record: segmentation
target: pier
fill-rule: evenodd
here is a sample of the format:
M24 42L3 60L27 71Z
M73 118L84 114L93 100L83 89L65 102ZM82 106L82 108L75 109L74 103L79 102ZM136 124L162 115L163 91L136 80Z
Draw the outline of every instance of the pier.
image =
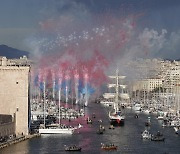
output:
M39 134L32 134L34 135L21 136L17 136L17 137L7 141L3 143L0 143L0 149L10 146L10 145L18 143L26 140L29 139L36 137L39 137L41 135Z

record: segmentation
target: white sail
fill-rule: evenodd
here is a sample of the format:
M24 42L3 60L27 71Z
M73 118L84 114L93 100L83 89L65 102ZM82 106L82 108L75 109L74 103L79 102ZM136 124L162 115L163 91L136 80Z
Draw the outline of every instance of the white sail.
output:
M108 88L116 87L116 84L108 84Z
M105 99L115 98L115 95L117 94L113 93L104 93L103 96Z
M129 94L125 93L122 93L119 95L121 99L125 99L126 100L130 99Z
M127 86L128 85L119 85L119 87L125 89Z
M109 78L113 79L120 78L118 79L123 79L127 77L125 76L109 76Z

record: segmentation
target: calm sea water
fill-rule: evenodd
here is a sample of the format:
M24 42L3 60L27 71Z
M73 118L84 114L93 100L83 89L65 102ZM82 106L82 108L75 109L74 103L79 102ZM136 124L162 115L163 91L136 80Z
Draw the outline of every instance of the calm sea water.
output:
M124 110L126 116L125 125L120 127L117 127L113 130L109 129L109 124L107 114L107 109L103 107L99 104L91 103L89 107L86 108L86 112L90 117L94 112L97 118L93 119L93 124L86 124L86 117L77 120L69 123L75 125L79 123L83 124L84 126L80 131L72 135L47 135L25 141L1 150L0 153L3 154L53 154L74 153L97 154L103 153L137 154L180 154L180 136L175 134L172 128L162 128L160 124L153 115L146 115L141 113L138 119L134 118L135 113L129 109ZM151 133L156 133L158 130L162 132L166 138L164 142L145 141L141 139L141 132L143 132L145 128L145 122L149 116L151 117L151 127L149 128ZM118 146L118 151L111 151L107 152L101 150L101 143L113 143ZM78 145L82 147L82 152L68 152L64 151L64 145L74 145L74 144ZM100 135L95 132L98 130L100 124L102 124L106 129L104 134ZM103 120L103 124L98 122L99 118ZM62 121L68 124L68 121Z

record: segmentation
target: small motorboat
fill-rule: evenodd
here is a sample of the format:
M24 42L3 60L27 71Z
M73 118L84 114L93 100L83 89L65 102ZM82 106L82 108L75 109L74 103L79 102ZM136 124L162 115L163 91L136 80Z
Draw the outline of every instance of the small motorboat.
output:
M180 127L176 127L178 126L174 127L174 130L176 134L179 134L180 130Z
M100 120L97 121L101 123L103 122L100 118Z
M101 125L99 127L100 130L105 131L105 127Z
M87 124L92 124L92 121L88 116L87 120Z
M104 132L104 131L99 129L97 132L97 134L103 134Z
M111 126L110 124L109 129L115 129L115 128L112 124Z
M145 131L141 134L143 139L151 139L151 134L148 132L150 131L144 130Z
M101 149L104 150L117 150L117 146L116 146L113 144L105 144L101 143Z
M145 126L147 126L147 127L151 125L151 120L149 116L146 122L145 121Z
M71 146L66 146L65 144L65 151L81 151L82 148L75 145Z
M139 115L137 114L136 113L134 117L136 118L139 118Z
M165 139L163 135L163 134L158 131L157 134L153 135L152 134L151 140L154 141L164 141Z
M92 116L92 118L96 118L95 113L93 113Z
M100 125L99 130L98 128L97 134L103 134L105 130L105 128L104 127Z

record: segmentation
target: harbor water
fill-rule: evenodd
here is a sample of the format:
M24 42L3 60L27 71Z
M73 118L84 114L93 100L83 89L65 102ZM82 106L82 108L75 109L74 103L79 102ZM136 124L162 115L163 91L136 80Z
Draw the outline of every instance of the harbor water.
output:
M93 103L89 103L89 106L85 108L86 115L92 119L93 123L91 124L87 124L86 119L88 117L82 117L74 121L66 123L71 125L81 123L84 127L79 130L73 135L44 135L40 137L27 140L0 150L0 154L58 154L69 153L64 150L64 145L77 145L83 148L81 152L72 152L74 153L97 154L103 153L137 154L180 154L180 136L177 135L172 128L163 128L160 123L155 116L150 114L148 115L139 112L139 118L135 118L135 112L130 109L124 109L124 113L126 117L124 126L118 127L114 129L109 129L108 112L107 108L103 107L99 104ZM159 131L164 134L165 140L164 142L158 142L148 140L144 140L141 138L141 134L145 129L145 123L150 115L151 119L151 126L147 129L153 134ZM112 143L118 146L118 149L114 151L110 151L106 152L101 149L101 143L107 144ZM104 134L97 134L97 131L100 125L104 126L106 130L105 130ZM93 112L96 117L92 118ZM98 122L102 118L102 123Z

